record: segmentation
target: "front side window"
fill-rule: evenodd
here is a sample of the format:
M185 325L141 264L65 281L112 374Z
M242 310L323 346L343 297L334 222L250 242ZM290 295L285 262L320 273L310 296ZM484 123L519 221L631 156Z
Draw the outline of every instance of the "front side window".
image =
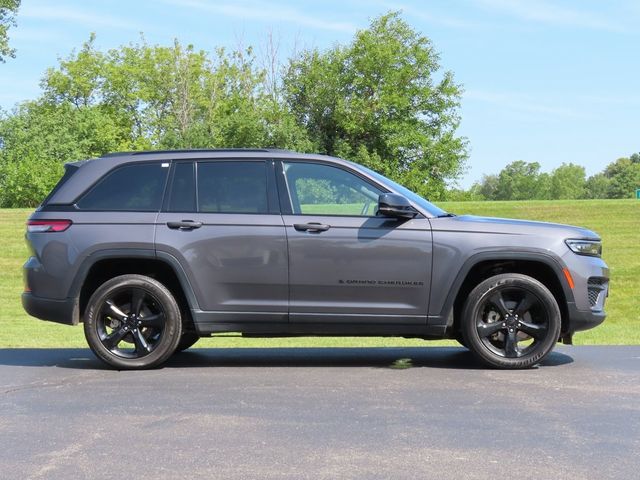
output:
M162 197L169 165L165 163L147 163L123 166L110 173L100 181L77 202L78 208L85 210L112 211L158 211L161 205Z
M199 162L197 168L197 186L199 211L203 213L251 213L255 214L268 213L266 162L259 162L217 161L215 162Z
M359 177L340 168L322 164L283 162L286 183L292 205L293 214L339 215L360 216L375 216L378 198L382 191Z

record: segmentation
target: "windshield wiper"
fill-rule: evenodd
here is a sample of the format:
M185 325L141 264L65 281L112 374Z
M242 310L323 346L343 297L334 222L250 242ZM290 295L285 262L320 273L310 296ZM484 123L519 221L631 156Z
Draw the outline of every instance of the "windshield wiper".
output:
M439 215L435 218L442 218L451 217L455 217L456 215L452 213L446 213Z

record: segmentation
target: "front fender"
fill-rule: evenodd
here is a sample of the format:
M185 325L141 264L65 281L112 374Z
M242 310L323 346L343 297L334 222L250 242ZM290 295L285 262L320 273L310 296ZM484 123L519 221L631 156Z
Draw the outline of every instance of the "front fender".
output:
M561 286L567 302L574 303L574 295L563 274L563 270L566 266L561 258L546 250L527 248L507 251L496 248L475 253L465 260L457 272L448 279L437 278L435 270L432 284L432 288L439 288L442 293L432 291L430 304L429 325L443 325L449 327L453 326L453 310L456 299L465 280L473 268L483 262L492 261L498 262L513 261L522 261L542 263L552 269ZM442 300L438 302L438 294Z

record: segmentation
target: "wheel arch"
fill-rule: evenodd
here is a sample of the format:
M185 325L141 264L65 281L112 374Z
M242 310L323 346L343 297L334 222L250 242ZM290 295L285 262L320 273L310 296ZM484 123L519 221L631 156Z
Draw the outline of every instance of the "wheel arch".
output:
M89 299L95 290L103 283L113 277L126 274L140 274L149 276L161 282L171 291L187 318L192 322L191 311L199 309L197 299L185 272L176 258L168 254L157 255L154 250L146 249L115 249L102 251L87 257L81 265L71 288L71 295L78 300L78 320L81 321Z
M560 259L546 253L526 251L528 252L481 252L471 257L466 261L456 277L447 297L441 318L446 320L446 325L449 336L453 336L458 331L461 312L466 298L473 288L480 282L492 276L502 273L518 273L527 275L538 280L546 286L554 296L559 307L562 317L562 329L564 333L569 321L567 302L574 302L573 293L564 277L563 270L564 266Z

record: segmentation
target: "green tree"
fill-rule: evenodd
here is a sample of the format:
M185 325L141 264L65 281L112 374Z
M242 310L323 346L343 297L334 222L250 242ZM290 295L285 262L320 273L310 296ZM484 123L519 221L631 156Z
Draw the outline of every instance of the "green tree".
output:
M54 105L41 102L30 102L22 105L11 115L0 120L0 204L3 207L37 206L62 174L62 166L64 162L97 156L110 151L125 150L130 146L126 133L115 124L112 117L99 107L74 108L68 104Z
M583 198L585 193L586 175L584 167L571 163L563 163L561 166L553 170L550 177L550 199L576 199Z
M540 171L540 163L534 162L514 161L506 166L499 174L494 199L499 200L525 200L545 198L547 194L548 180L548 176L541 176Z
M483 199L488 200L495 200L497 196L498 184L498 176L494 174L488 175L483 175L481 180L477 182L471 187L471 191L482 197Z
M640 188L640 155L634 153L630 158L624 157L618 159L607 166L604 171L604 175L610 180L607 196L609 198L629 198L635 196L635 190Z
M454 81L452 72L440 72L439 57L428 38L417 33L395 13L390 13L373 20L369 28L357 32L353 41L348 46L336 46L326 51L306 50L291 60L284 78L285 98L298 123L304 126L315 148L320 152L346 157L375 169L428 197L442 198L447 181L460 177L466 157L466 141L455 134L459 121L458 108L462 89Z
M473 187L467 190L456 188L447 190L445 200L448 201L482 201L487 199L480 194Z
M15 50L9 46L8 31L11 26L15 26L15 16L20 6L21 0L0 0L0 63L5 63L7 57L11 58L15 58Z
M95 49L95 36L91 35L90 39L56 67L48 70L41 82L43 93L40 99L20 105L13 113L0 118L0 206L36 205L58 180L64 162L97 156L115 150L135 150L155 148L260 147L267 146L307 150L312 148L305 129L298 124L282 99L282 91L266 87L264 71L256 67L252 48L227 52L219 48L213 55L176 42L170 46L148 45L145 40L103 52Z
M56 104L69 103L77 107L99 105L111 113L118 124L129 131L134 148L181 148L278 146L283 148L310 147L304 129L295 123L295 118L273 94L273 87L267 92L264 71L256 67L256 59L251 48L227 52L223 49L217 49L213 58L205 51L196 51L192 45L184 46L176 40L170 47L147 44L145 40L103 53L95 49L93 34L79 51L60 63L59 67L48 71L42 83L46 100Z
M604 173L598 173L588 178L585 185L585 190L584 197L591 199L604 199L608 197L611 181Z

